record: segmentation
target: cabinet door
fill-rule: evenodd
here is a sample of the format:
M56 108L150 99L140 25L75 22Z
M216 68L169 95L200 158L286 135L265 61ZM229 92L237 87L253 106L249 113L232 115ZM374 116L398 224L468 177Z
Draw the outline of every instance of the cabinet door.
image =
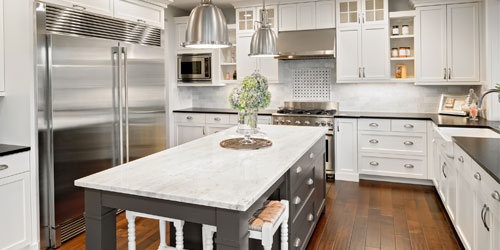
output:
M358 81L362 78L360 67L361 69L361 30L360 26L353 26L347 27L337 28L337 47L338 45L337 54L337 82L348 81Z
M336 23L335 14L336 14L335 7L336 6L335 1L330 0L328 1L320 1L316 2L316 28L319 29L324 29L335 28L335 21Z
M357 139L358 123L357 119L336 119L335 144L335 165L336 179L344 180L353 181L359 180L358 169L358 152Z
M43 2L57 4L62 6L74 8L80 10L84 10L90 12L109 16L113 16L113 0L47 0Z
M314 163L314 174L315 196L316 212L316 216L318 219L322 211L322 207L321 206L324 202L326 195L326 180L325 159L323 154L320 156L316 156L316 159ZM326 139L325 142L326 144Z
M456 169L451 161L450 163L449 161L449 165L447 165L446 169L445 169L447 177L447 201L446 205L448 209L448 214L451 220L454 221L456 220L457 198L457 174Z
M297 30L307 30L316 29L316 6L315 2L309 2L305 3L301 3L297 4Z
M446 5L441 6L423 7L417 9L417 30L416 34L417 58L417 82L426 83L442 83L447 82L447 75L446 36Z
M31 222L30 187L30 176L28 172L0 179L0 199L3 203L0 207L0 249L4 250L11 249L27 249L31 242Z
M297 4L287 4L283 5L279 5L279 31L292 31L297 30Z
M383 25L363 25L362 30L362 78L366 80L385 80L390 78L389 40L388 27L382 24Z
M177 49L178 51L186 49L185 47L184 47L180 45L186 41L186 39L187 23L177 23L176 26L176 41Z
M255 16L255 9L253 8L242 8L236 10L236 14L237 30L239 32L248 32L253 33L254 29L254 23L256 19Z
M447 179L446 168L448 167L448 163L446 162L445 158L446 157L441 154L439 156L439 172L438 183L439 181L438 189L438 193L440 196L442 200L443 204L447 205Z
M278 14L277 16L278 9L277 5L273 5L269 6L266 5L266 9L268 14L268 26L269 24L272 30L278 35ZM262 7L258 7L257 10L257 20L261 21L261 13Z
M474 219L475 240L474 238L475 245L474 249L481 250L495 250L492 247L492 232L491 228L492 224L492 219L491 212L489 212L489 208L486 203L481 193L478 193L476 190L475 195L474 203L475 207L474 212L475 212ZM498 238L498 235L494 235L493 239L494 238Z
M254 73L257 68L257 58L248 56L250 52L250 45L252 37L252 34L239 34L237 38L236 56L236 60L238 63L237 71L237 75L239 80Z
M209 135L217 133L227 129L231 127L233 127L233 125L226 125L220 124L218 125L207 125L206 128L206 134Z
M135 0L114 0L114 16L120 18L127 20L146 24L158 27L163 29L164 25L164 9L158 6L144 2Z
M472 185L472 181L473 176L466 176L465 173L460 172L457 176L457 193L460 195L457 195L457 201L456 224L458 233L461 237L465 248L468 250L472 250L474 246L474 220L475 216L474 209L474 203L472 202L474 199L474 190Z
M498 237L500 234L500 217L493 215L492 218L492 222L491 227L492 235L494 235L497 237L493 237L492 242L492 249L500 249L500 237Z
M203 124L175 124L175 146L180 145L200 138L204 136L205 136L205 125Z
M470 82L479 81L480 68L479 63L480 48L479 41L479 3L468 3L466 4L455 4L447 6L447 40L448 44L447 48L449 77L449 81L465 81Z
M388 0L361 0L362 2L362 14L361 18L362 20L362 24L387 24L388 22Z
M336 24L337 27L358 26L360 25L360 14L361 10L360 3L358 0L337 0L336 11L336 17L337 21Z

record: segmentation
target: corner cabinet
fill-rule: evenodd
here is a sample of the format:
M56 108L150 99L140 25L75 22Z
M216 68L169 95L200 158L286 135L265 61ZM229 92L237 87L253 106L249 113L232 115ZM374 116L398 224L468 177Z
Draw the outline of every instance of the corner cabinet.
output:
M421 7L417 7L417 30L416 34L417 54L416 58L417 62L417 84L428 85L469 85L480 84L480 44L479 3L465 3L463 4L456 4Z
M337 82L358 82L381 81L390 80L390 70L388 16L388 0L338 0L336 5L338 53L337 59Z
M337 118L335 121L335 176L336 180L359 181L358 166L358 119L353 119Z

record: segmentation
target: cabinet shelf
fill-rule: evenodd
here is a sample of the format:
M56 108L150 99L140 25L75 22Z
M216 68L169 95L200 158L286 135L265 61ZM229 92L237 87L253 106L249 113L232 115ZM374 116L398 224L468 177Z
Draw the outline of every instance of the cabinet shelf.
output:
M397 35L393 36L390 36L391 39L405 39L414 38L414 35Z
M389 12L389 18L392 19L410 18L414 18L416 15L416 11L412 10L410 11L403 11Z
M416 79L412 77L413 78L395 78L393 75L391 78L391 82L409 83L411 83L415 82Z
M395 57L390 59L392 60L390 61L412 61L416 59L413 57Z
M236 62L232 63L227 62L226 64L225 62L220 64L222 66L235 66L238 64Z

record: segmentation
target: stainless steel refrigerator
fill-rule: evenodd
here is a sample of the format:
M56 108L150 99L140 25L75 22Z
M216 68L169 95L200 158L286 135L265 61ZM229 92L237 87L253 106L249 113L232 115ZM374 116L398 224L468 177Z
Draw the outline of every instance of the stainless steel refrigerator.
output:
M41 233L41 248L58 247L63 242L84 231L84 195L83 190L74 186L74 180L166 149L166 115L165 110L166 98L164 70L164 52L161 46L162 30L140 24L126 22L80 11L56 6L36 3L37 25L37 67L39 146Z

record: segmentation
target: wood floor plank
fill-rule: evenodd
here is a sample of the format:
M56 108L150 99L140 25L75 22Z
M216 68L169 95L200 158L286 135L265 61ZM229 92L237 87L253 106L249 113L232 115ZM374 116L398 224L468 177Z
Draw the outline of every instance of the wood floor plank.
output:
M380 210L375 208L370 208L369 211L367 226L366 243L366 247L380 248L380 224L381 220L380 215Z
M368 216L357 216L355 220L349 248L351 250L362 250L365 248L367 225Z
M379 218L381 218L380 232L381 236L381 243L380 241L381 246L381 250L395 250L396 248L395 236L394 223L394 216L389 216L383 215Z

